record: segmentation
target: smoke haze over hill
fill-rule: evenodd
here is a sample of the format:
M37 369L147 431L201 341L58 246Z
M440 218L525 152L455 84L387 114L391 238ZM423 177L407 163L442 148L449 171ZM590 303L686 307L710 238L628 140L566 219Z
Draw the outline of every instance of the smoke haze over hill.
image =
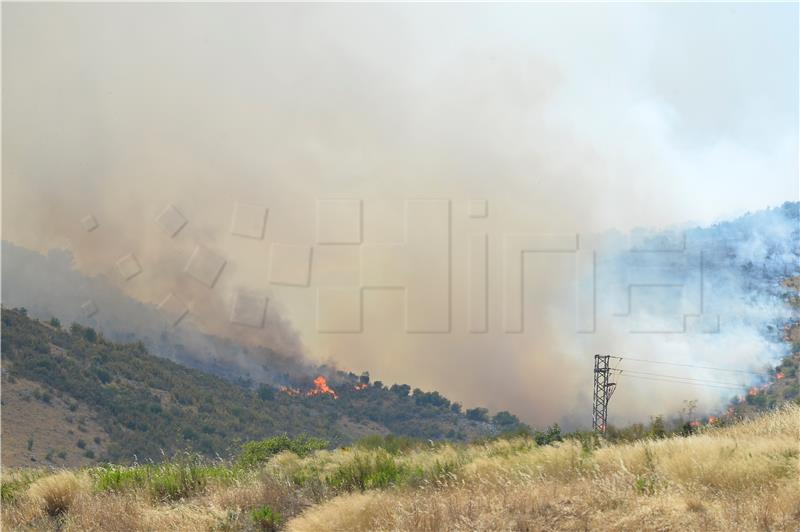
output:
M554 348L564 349L562 358L546 360L561 390L548 389L548 402L536 406L549 409L568 425L580 425L589 397L590 373L582 370L594 351L659 361L759 371L787 353L788 346L781 342L782 326L793 318L782 279L800 273L798 238L798 202L709 227L659 233L639 231L626 237L614 232L585 239L595 243L590 253L595 265L589 276L558 286L578 302L577 307L551 305L546 318L558 326L551 336ZM207 335L188 319L174 328L163 311L130 298L102 277L88 278L75 270L68 252L53 250L45 257L3 241L3 300L6 305L26 307L35 315L45 318L52 316L97 327L115 340L143 339L155 353L233 378L246 377L276 385L289 383L286 379L308 377L316 369L294 348L298 345L289 324L271 313L261 337L262 347L247 344L247 338L234 338L233 342ZM680 399L701 398L701 408L711 411L755 382L753 376L724 374L698 369L680 370L682 376L711 382L736 380L741 390L696 387L639 381L636 376L620 379L618 419L640 419L656 402L679 405ZM593 313L581 321L581 295L592 293ZM103 311L88 317L82 305L88 299ZM476 376L476 386L487 386L486 374ZM511 402L500 407L520 410L520 404ZM627 363L625 370L651 370ZM572 266L581 263L571 255ZM542 274L527 268L525 274ZM639 412L628 405L641 405ZM508 364L498 370L510 371ZM458 397L468 401L474 396Z
M782 353L769 328L790 317L777 284L780 276L797 270L797 203L718 224L798 197L797 6L597 6L510 5L506 6L188 5L12 5L3 11L3 239L19 247L3 247L3 304L25 305L69 319L88 320L81 305L93 299L97 326L155 338L163 331L195 330L236 341L224 354L199 333L194 350L258 373L260 364L240 355L243 346L264 346L284 355L287 366L324 362L441 392L455 400L513 411L532 423L586 423L594 352L753 368ZM634 382L621 384L613 413L622 421L669 410L696 396L708 410L726 400L728 391L645 386ZM320 241L337 224L320 223L321 208L350 205L330 219L356 221L335 244ZM354 316L358 332L325 332L319 320ZM188 312L174 329L154 310L160 305ZM472 321L484 309L486 332L470 332ZM484 287L473 285L481 264L488 264ZM441 239L430 247L413 239L418 235ZM340 300L319 295L326 288L337 289ZM418 256L396 245L419 245Z

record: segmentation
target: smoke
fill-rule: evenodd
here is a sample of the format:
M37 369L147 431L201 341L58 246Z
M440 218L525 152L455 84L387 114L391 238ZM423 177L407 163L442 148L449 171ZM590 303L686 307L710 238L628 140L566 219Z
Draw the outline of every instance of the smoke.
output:
M594 351L628 358L670 363L666 365L624 360L614 364L624 372L619 378L614 407L617 422L640 420L651 414L676 412L682 400L698 399L701 410L707 413L718 412L724 403L741 394L752 384L765 381L745 372L765 372L791 350L784 340L783 326L798 317L786 301L790 292L782 281L800 273L800 203L786 203L782 207L769 209L705 228L681 227L674 231L658 233L640 231L631 239L606 238L598 255L609 257L599 261L596 273L598 334L579 339L574 350L578 352ZM697 384L662 383L663 376L694 379ZM726 371L701 368L722 368Z
M503 333L503 234L574 233L597 244L598 262L598 292L598 317L621 312L618 298L627 295L626 244L615 242L610 229L663 228L691 220L704 224L797 197L797 52L796 5L720 8L684 6L495 6L131 5L9 5L3 15L3 238L32 250L69 249L80 272L102 278L138 301L155 307L171 293L192 308L183 326L358 371L365 368L382 380L436 389L459 401L515 411L529 421L578 420L588 401L591 356L595 351L630 352L673 358L755 365L774 355L751 324L783 311L770 300L760 301L766 312L733 330L722 317L720 335L631 334L627 325L598 322L596 334L576 335L574 300L586 294L573 254L525 261L525 332ZM452 199L452 334L414 335L405 333L403 293L394 289L364 293L364 333L329 335L316 332L315 289L320 270L358 277L358 250L314 248L310 288L270 284L271 244L314 244L316 199L347 196L364 200L364 243L404 241L403 200L418 197ZM477 231L489 234L489 334L467 333L467 235ZM626 383L615 400L620 416L641 417L676 405L674 393L644 394ZM237 201L269 207L264 239L248 239L230 233L232 214ZM249 329L230 322L232 304L241 289L269 299L266 325ZM183 272L197 244L206 247L227 261L212 289ZM640 318L693 314L694 293L666 297L676 308L635 306ZM726 270L727 281L706 288L728 316L727 304L745 294L734 270ZM153 221L171 203L189 222L175 237L165 234ZM762 247L776 240L744 236L734 255L765 257ZM144 271L126 282L117 274L116 261L132 252ZM488 199L489 218L472 220L465 207L471 199ZM100 227L87 233L79 221L92 213ZM695 260L704 243L687 249L684 260ZM119 323L137 323L127 311L119 311ZM417 263L408 274L422 274L429 265Z
M89 277L76 270L71 252L53 249L46 256L2 241L2 275L3 305L11 307L25 307L31 315L46 320L56 316L65 327L74 322L93 327L112 340L128 342L142 341L153 354L234 379L247 377L256 381L278 385L295 378L308 376L313 370L299 355L299 341L294 330L281 316L273 311L267 313L265 330L259 339L237 337L235 342L210 335L189 315L176 326L157 307L129 297L105 276ZM93 310L87 312L84 304L91 302Z

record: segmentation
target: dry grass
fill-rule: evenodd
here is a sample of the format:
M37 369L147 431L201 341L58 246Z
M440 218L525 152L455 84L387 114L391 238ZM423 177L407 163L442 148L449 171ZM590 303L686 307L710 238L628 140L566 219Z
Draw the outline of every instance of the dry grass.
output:
M63 471L58 473L40 478L31 484L27 493L30 501L42 512L50 516L59 516L67 512L75 502L87 488L86 480L69 471Z
M39 529L84 530L256 530L251 510L268 506L282 515L284 528L295 532L328 530L341 531L405 530L412 531L470 530L698 530L796 530L800 519L800 407L793 406L736 426L712 429L692 437L645 441L587 449L574 440L540 448L523 439L460 447L447 445L391 456L383 451L356 449L318 452L303 458L286 452L272 458L261 470L237 471L232 480L211 481L202 490L177 501L158 501L142 486L119 492L99 492L91 486L92 470L52 474L39 478L30 475L30 486L3 506L3 530ZM365 485L365 492L352 487Z
M295 532L318 530L402 530L425 531L452 530L533 530L552 529L633 530L649 529L678 530L796 530L800 519L800 408L794 406L737 426L709 431L693 437L646 441L586 451L576 441L540 448L529 448L524 441L500 441L487 446L469 448L460 458L465 463L450 480L413 489L399 489L342 495L310 509L288 524L288 529Z

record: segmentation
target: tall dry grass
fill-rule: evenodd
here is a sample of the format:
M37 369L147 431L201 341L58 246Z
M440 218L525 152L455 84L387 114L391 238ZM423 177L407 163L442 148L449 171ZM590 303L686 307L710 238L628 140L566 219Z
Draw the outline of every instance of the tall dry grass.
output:
M574 440L540 448L525 438L464 446L442 445L392 454L381 448L360 448L320 451L301 458L291 453L281 453L259 468L221 470L220 464L182 476L174 497L157 496L167 474L171 479L174 467L113 471L94 469L71 472L4 472L3 530L56 529L69 531L142 530L259 530L252 511L266 507L282 516L283 528L294 532L399 530L418 531L463 530L797 530L800 517L800 406L795 405L735 426L709 429L697 435L591 448ZM204 482L188 482L201 476Z
M800 524L800 406L789 406L777 412L731 427L712 429L688 438L680 437L587 449L575 440L541 448L531 447L527 441L502 441L469 448L459 457L464 464L449 480L412 489L398 489L343 495L311 508L288 524L287 529L296 532L327 530L407 530L411 531L482 530L797 530Z

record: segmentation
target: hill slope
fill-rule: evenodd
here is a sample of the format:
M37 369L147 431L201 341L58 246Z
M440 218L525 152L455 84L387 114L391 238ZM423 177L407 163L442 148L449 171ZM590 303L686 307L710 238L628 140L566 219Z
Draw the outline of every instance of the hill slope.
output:
M304 433L329 440L333 444L345 444L366 435L391 433L422 438L463 440L513 426L518 420L500 415L501 428L490 423L484 411L470 412L470 420L439 393L426 393L403 386L388 388L339 373L333 374L335 394L291 389L285 393L263 384L252 389L247 381L240 384L148 354L142 343L125 344L108 341L92 329L73 324L69 331L29 318L23 310L3 308L2 313L3 381L3 440L9 444L9 454L4 447L4 465L30 464L30 457L41 462L53 446L52 442L35 444L28 454L19 446L38 430L34 416L64 442L50 457L49 462L61 465L72 463L57 457L62 450L73 456L78 438L92 443L97 436L103 443L79 448L78 456L90 448L98 459L124 463L134 460L160 460L163 455L188 448L207 456L226 455L242 442L285 432L291 435Z

